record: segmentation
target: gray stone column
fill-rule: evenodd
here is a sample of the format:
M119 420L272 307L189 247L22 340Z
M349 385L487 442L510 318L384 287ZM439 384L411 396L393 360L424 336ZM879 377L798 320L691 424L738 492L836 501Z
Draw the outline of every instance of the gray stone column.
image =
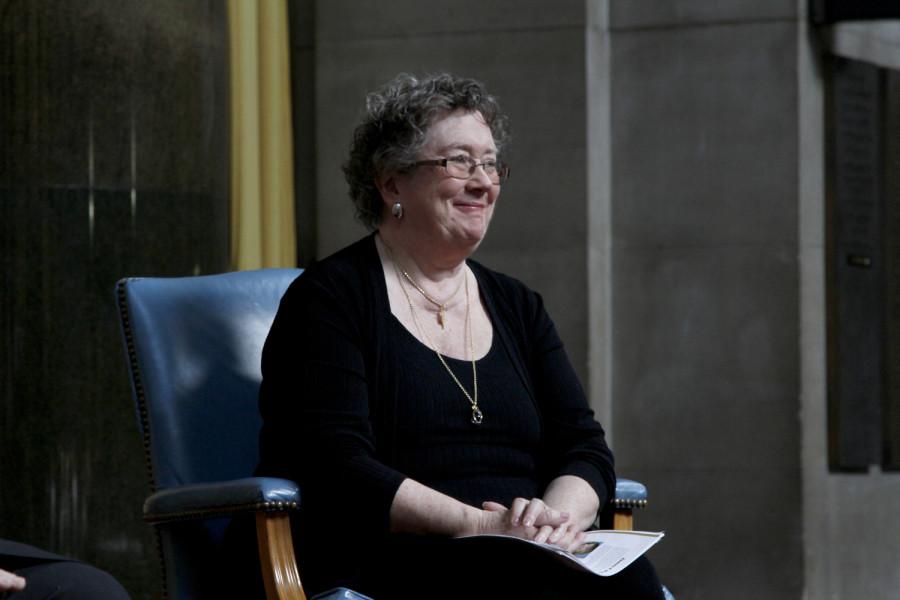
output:
M651 556L678 597L748 599L800 598L803 588L798 380L799 357L797 53L798 19L795 2L687 1L630 2L623 0L610 3L611 68L613 411L618 472L646 481L651 491L651 508L638 520L638 527L667 530L667 538Z

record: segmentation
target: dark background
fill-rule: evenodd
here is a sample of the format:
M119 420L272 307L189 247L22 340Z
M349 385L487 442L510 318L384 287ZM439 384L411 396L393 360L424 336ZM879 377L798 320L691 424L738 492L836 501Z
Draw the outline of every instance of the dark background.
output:
M113 294L115 280L130 275L187 275L228 270L228 174L227 21L223 1L98 1L11 0L0 3L0 327L0 536L84 559L112 572L137 599L159 596L156 552L150 528L139 519L148 481L137 430Z

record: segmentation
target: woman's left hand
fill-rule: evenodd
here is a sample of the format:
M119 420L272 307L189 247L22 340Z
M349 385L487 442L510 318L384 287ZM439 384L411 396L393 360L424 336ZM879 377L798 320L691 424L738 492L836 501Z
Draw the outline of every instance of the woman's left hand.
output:
M516 527L536 528L536 532L531 540L540 543L550 543L566 550L571 550L578 547L582 543L584 536L583 532L573 523L568 520L568 513L554 509L539 498L533 498L529 500L522 498L516 498L509 509L500 503L489 501L483 503L483 509L492 512L507 512L510 525ZM559 518L564 518L565 522L559 523Z

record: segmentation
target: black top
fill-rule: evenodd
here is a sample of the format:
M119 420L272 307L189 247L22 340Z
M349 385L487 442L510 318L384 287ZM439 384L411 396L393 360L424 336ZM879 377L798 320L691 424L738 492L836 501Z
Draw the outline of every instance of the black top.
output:
M527 391L495 337L488 353L477 362L479 407L486 416L481 424L471 423L471 404L453 381L433 350L425 346L394 317L389 338L403 357L404 367L399 376L402 390L397 411L397 469L419 482L478 508L486 500L492 500L508 506L515 497L531 498L539 494L540 488L536 475L540 452L540 419ZM473 375L471 362L444 356L444 360L471 396Z
M463 501L475 502L497 493L507 495L533 489L540 494L550 479L569 473L587 480L604 505L615 485L613 459L555 329L538 294L513 279L468 261L494 329L493 349L502 368L489 392L480 392L486 430L502 426L512 412L521 411L522 422L506 432L512 446L491 445L477 432L470 433L478 446L463 463L441 452L448 444L430 443L413 459L408 451L417 440L410 438L411 419L430 422L429 428L453 436L468 432L470 406L446 373L430 378L455 400L446 411L409 408L422 396L410 393L406 359L394 337L398 323L391 313L384 278L374 239L371 235L306 269L287 289L263 350L260 407L262 418L259 475L297 479L302 489L301 531L296 543L304 583L314 592L335 585L351 586L368 552L379 552L389 536L389 510L397 489L412 467L420 480L442 486ZM459 439L453 452L462 452Z

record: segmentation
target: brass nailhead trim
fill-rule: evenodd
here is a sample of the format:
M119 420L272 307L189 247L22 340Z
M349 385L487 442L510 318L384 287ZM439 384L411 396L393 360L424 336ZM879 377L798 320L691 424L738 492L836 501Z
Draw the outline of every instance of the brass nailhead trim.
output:
M139 417L141 422L142 440L145 453L145 463L151 491L155 492L157 487L155 481L151 457L151 442L149 416L143 384L138 362L126 297L126 286L131 279L126 279L119 282L117 286L119 310L123 328L131 373L137 399Z
M144 521L153 524L176 521L192 520L200 518L210 518L233 515L238 513L253 512L279 512L299 509L299 503L294 501L267 501L238 505L225 506L218 508L209 508L168 513L161 515L144 516Z
M616 498L612 501L615 508L629 509L636 508L645 508L649 502L645 499L624 499Z
M128 309L126 292L125 288L131 277L118 281L117 286L117 296L119 311L123 329L131 374L137 400L139 418L141 423L142 441L145 457L145 466L151 492L156 491L156 486L151 457L150 444L149 414L146 405L146 399L139 368ZM155 529L155 538L159 570L161 575L162 595L164 599L168 598L168 585L160 533Z

